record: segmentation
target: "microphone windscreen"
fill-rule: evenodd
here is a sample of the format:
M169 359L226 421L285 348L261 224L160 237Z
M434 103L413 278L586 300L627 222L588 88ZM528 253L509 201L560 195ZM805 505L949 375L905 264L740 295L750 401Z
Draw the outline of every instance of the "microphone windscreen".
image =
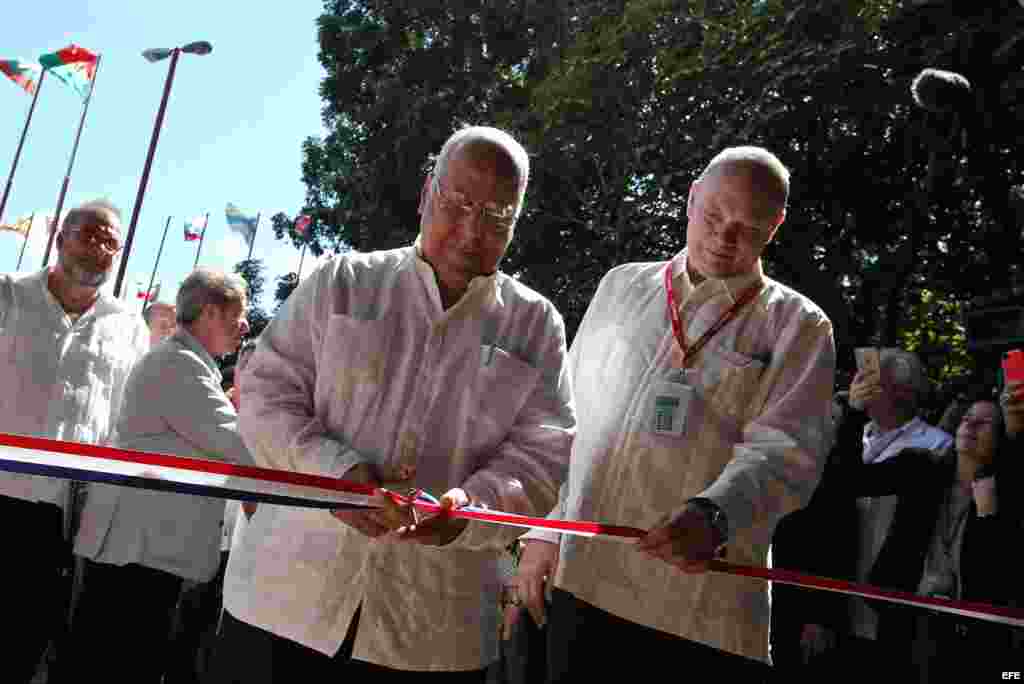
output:
M911 93L916 104L925 109L935 112L943 112L956 111L967 105L971 99L971 85L965 77L955 72L931 68L925 68L913 80L911 84Z

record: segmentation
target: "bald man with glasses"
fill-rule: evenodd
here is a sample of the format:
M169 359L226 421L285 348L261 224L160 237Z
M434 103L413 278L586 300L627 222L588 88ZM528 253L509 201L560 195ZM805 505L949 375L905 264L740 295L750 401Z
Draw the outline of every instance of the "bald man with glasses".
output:
M490 127L469 127L448 139L420 191L420 239L401 250L340 254L302 282L264 332L245 372L240 433L259 464L379 485L385 483L437 493L446 507L477 505L531 516L549 511L567 471L575 417L566 371L566 342L562 318L548 300L497 269L511 241L527 183L529 163L525 150L506 133ZM415 522L408 509L321 512L261 504L229 560L224 595L222 682L292 682L298 672L309 681L341 680L484 682L486 667L497 659L501 554L522 531L442 516Z

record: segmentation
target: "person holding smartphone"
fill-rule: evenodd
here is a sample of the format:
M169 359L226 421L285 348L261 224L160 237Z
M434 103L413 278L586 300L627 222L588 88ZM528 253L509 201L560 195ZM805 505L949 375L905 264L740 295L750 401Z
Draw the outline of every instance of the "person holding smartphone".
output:
M921 450L921 468L926 467L953 443L952 435L928 424L919 416L919 408L929 389L929 381L918 355L896 348L856 349L858 369L850 388L850 403L853 408L864 411L870 419L863 429L862 460L864 464L883 463L909 448ZM858 516L858 539L850 541L857 546L856 581L892 587L893 581L879 565L880 552L895 528L893 522L901 496L860 497L855 493ZM878 611L864 599L854 598L850 600L850 620L843 648L850 663L867 663L881 657L893 662L907 663L907 644L911 636L905 633L880 635Z

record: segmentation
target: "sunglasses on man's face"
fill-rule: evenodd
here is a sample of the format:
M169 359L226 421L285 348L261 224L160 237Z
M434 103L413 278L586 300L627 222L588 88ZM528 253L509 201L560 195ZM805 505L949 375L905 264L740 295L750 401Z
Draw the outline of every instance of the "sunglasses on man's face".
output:
M115 255L121 251L122 247L120 240L115 237L110 231L98 225L87 225L74 228L69 233L70 236L76 237L78 241L84 245L92 247L97 247L107 254L111 256Z

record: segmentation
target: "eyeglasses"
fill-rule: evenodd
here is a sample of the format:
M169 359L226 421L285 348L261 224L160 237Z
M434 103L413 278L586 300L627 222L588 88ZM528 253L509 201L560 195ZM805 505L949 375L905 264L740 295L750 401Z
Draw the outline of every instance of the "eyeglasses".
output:
M467 202L463 194L455 191L447 191L443 189L436 174L432 183L432 190L437 197L440 208L454 220L461 220L479 214L482 225L489 229L492 237L505 238L513 227L516 221L516 206L512 203L503 205L493 202Z
M87 225L73 228L69 231L69 235L77 236L79 241L83 244L92 247L97 247L106 254L112 256L120 252L122 248L120 241L108 233L102 230L99 226Z

